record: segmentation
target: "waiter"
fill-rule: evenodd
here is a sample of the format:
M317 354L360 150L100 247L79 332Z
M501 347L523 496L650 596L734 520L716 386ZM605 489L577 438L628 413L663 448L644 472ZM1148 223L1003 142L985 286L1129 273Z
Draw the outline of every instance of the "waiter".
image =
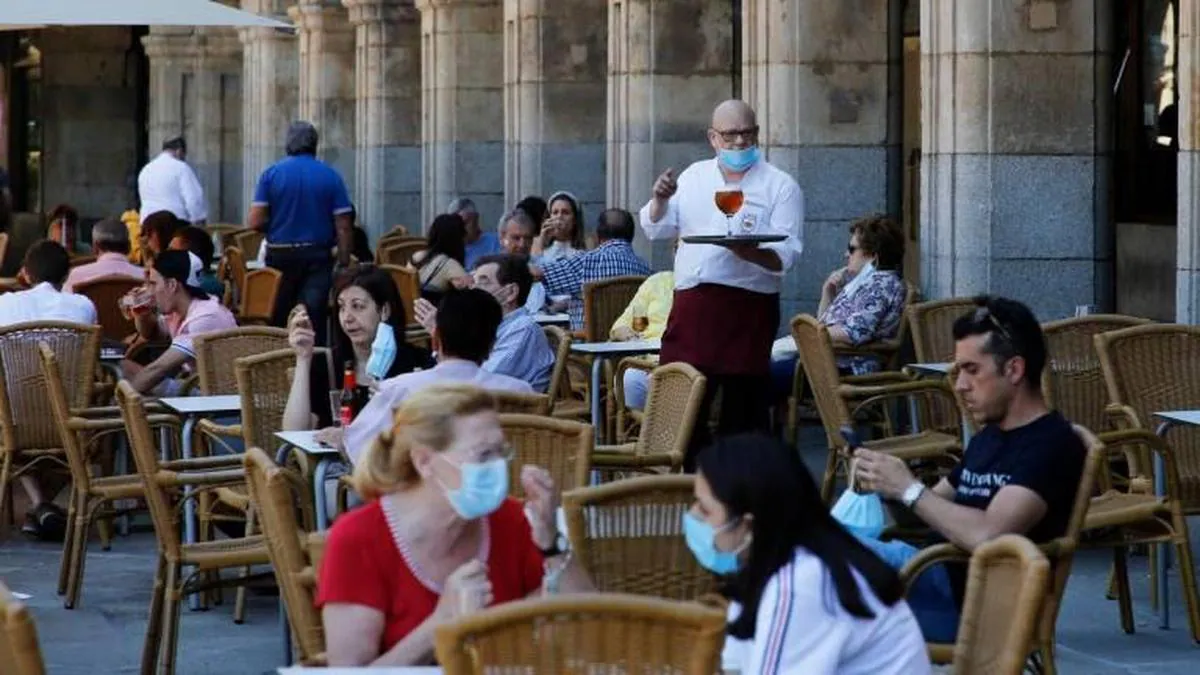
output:
M707 387L684 466L692 471L696 452L711 441L707 423L717 391L723 392L718 429L719 434L768 429L770 398L770 351L780 323L780 285L802 251L803 195L795 179L762 159L757 144L759 131L754 110L742 100L728 100L715 108L707 135L717 157L693 163L676 178L670 168L655 180L652 199L640 211L641 226L649 239L733 233L774 234L787 236L783 241L763 244L744 243L696 244L681 242L675 257L675 296L662 340L661 363L687 362L707 376ZM727 186L739 186L744 195L744 204L730 220L716 207L715 194Z

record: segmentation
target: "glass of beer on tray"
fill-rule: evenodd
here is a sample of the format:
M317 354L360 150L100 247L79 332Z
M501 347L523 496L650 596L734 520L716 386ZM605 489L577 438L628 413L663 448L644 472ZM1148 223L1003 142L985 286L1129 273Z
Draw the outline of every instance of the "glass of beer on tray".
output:
M739 185L725 185L716 191L714 197L715 203L718 209L726 216L727 222L727 234L732 234L732 218L742 207L744 203L744 193Z

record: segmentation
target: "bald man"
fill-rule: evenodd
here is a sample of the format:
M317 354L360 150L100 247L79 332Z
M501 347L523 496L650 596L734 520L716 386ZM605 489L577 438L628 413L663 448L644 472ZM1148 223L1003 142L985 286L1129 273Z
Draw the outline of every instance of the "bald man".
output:
M712 244L681 243L675 255L675 295L662 342L661 363L688 362L707 376L708 384L684 467L691 471L696 451L711 441L707 419L716 392L724 391L717 433L724 434L766 429L769 423L770 353L780 322L779 293L783 279L802 252L803 195L794 178L762 159L757 143L759 130L754 110L742 100L728 100L715 108L707 135L716 157L694 163L677 176L670 168L655 180L652 199L640 211L641 228L651 240L678 236L742 234L777 234L787 237L782 241L760 245L743 242ZM740 186L745 202L731 220L715 206L715 192L732 185Z

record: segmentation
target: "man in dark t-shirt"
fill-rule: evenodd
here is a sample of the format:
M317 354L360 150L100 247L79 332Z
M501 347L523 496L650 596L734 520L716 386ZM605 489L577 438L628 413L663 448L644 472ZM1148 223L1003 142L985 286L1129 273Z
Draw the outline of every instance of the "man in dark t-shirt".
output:
M929 489L916 479L902 460L890 455L859 448L857 476L863 487L904 505L942 537L968 551L1002 534L1019 533L1040 544L1065 533L1086 458L1086 447L1063 416L1048 409L1041 391L1041 377L1046 361L1046 342L1039 323L1025 304L1000 297L977 297L975 309L955 321L955 386L968 411L983 429L971 439L962 460L948 476ZM908 598L928 641L954 642L965 583L965 568L956 565L936 567L919 579ZM902 567L918 550L905 542L863 542L892 565Z

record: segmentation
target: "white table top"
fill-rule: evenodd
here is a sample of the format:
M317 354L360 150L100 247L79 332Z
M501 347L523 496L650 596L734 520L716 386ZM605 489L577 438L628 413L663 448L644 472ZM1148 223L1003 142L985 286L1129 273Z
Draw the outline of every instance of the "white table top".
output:
M240 412L240 395L217 395L215 396L199 396L167 397L159 399L162 404L180 414L203 414Z
M100 361L119 361L123 359L125 354L124 349L116 348L103 347L100 351Z
M408 667L337 667L329 668L307 667L283 667L278 669L278 675L302 675L306 673L326 675L352 675L364 673L369 673L377 675L441 675L443 672L442 668L434 666L412 666Z
M945 375L949 373L953 366L953 363L914 363L907 366L908 368L926 373L939 374Z
M534 315L534 319L539 325L570 324L570 315L567 313L558 313L550 314L540 313Z
M619 355L634 355L660 352L661 346L661 340L643 340L584 343L571 343L571 352L586 354Z
M299 449L308 454L316 455L321 454L338 454L338 450L331 446L320 444L315 437L318 431L310 430L305 431L283 431L274 433L275 437L287 444Z
M1178 410L1174 411L1153 412L1153 416L1173 422L1177 424L1200 426L1200 410Z

